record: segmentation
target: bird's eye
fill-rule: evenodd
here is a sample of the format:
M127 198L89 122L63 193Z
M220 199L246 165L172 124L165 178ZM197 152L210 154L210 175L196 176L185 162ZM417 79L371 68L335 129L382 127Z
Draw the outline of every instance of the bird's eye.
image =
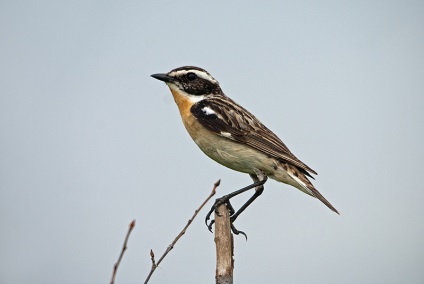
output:
M197 77L198 76L194 73L192 72L188 72L186 76L189 81L192 81L196 79Z

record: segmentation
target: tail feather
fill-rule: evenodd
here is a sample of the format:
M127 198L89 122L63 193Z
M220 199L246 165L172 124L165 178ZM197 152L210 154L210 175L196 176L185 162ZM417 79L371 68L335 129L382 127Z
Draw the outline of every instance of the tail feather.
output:
M299 189L303 192L316 198L326 205L327 207L336 213L340 215L340 213L335 208L313 185L309 180L306 175L297 168L297 167L286 164L287 168L287 172L290 176L290 177L294 179L298 185L299 186L294 186Z
M313 192L313 196L320 200L323 203L330 209L339 215L341 215L340 214L336 208L321 194L320 193L318 190L313 187L312 188L308 188Z

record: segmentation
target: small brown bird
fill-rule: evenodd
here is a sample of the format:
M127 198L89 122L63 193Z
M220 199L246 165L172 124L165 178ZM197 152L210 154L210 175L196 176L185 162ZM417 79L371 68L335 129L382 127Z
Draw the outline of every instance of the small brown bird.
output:
M184 125L193 140L206 155L217 162L233 170L249 174L253 180L253 184L218 199L207 216L206 221L217 206L225 202L229 208L232 221L263 192L263 185L269 177L273 179L290 185L313 197L318 199L334 212L339 213L315 188L309 180L316 172L297 158L277 136L248 111L225 95L221 89L219 83L206 71L200 68L192 66L185 66L173 70L165 74L153 74L152 77L165 82L169 87L180 112ZM251 188L256 188L254 194L236 213L229 202L231 198ZM232 226L234 233L241 233ZM211 228L213 222L207 227Z

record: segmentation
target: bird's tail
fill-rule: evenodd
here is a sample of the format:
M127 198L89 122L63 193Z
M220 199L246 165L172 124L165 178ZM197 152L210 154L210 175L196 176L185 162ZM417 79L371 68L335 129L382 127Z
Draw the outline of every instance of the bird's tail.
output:
M340 215L340 213L332 205L313 185L309 180L306 175L302 172L296 167L291 165L286 164L287 172L289 175L296 183L294 186L303 192L314 197L318 199L323 203L330 209L336 213Z

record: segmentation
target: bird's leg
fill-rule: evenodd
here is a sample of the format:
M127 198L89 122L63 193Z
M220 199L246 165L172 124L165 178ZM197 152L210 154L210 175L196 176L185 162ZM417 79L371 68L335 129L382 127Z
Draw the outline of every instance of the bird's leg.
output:
M230 217L231 222L234 222L241 213L252 203L255 199L261 195L264 189L263 184L259 189L257 188L253 196L250 198L248 200L238 211L231 215L231 219Z
M226 204L226 205L230 212L231 219L231 228L233 233L237 235L241 233L247 238L246 234L243 232L238 230L234 227L233 223L240 214L262 193L264 189L263 184L267 181L267 177L260 170L255 174L250 175L254 182L254 183L250 185L217 199L211 209L208 213L205 219L205 222L209 229L212 233L212 226L214 223L213 219L208 225L208 221L213 211L217 212L217 208L222 204ZM235 211L229 201L231 198L236 196L252 188L256 188L255 194L236 212Z
M217 208L221 205L225 203L233 213L235 212L232 206L229 202L230 199L248 190L256 187L263 184L266 181L259 181L250 185L226 195L216 199L214 204L211 209L208 213L205 219L205 221L206 225L208 220L209 220L212 213L215 212L218 214Z
M249 198L248 200L238 211L231 215L230 219L231 227L232 232L237 235L241 234L245 236L245 237L247 241L247 235L242 231L237 230L234 225L233 223L242 212L258 197L263 193L264 189L264 188L263 184L256 187L254 195ZM260 172L256 175L250 174L251 178L256 182L262 180L264 184L268 178Z

